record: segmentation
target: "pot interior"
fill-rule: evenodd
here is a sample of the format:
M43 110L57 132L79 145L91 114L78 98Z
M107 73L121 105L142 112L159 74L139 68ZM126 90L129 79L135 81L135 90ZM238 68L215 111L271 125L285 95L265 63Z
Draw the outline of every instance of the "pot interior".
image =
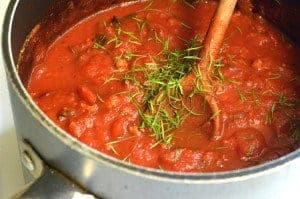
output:
M15 62L17 63L19 75L25 87L31 74L34 58L38 56L43 57L43 51L45 53L49 45L75 24L89 16L118 4L131 1L118 0L120 1L109 0L105 1L101 0L89 0L91 1L81 0L51 1L51 0L40 2L36 0L29 0L29 2L20 1L17 8L12 31L12 50ZM300 1L282 0L279 2L272 0L258 0L254 2L254 12L259 12L270 21L284 33L288 35L291 40L296 44L300 44L300 38L298 37L300 30ZM36 52L42 53L37 56ZM32 13L32 15L25 14L27 13ZM26 37L28 33L30 35ZM23 47L24 40L25 42Z

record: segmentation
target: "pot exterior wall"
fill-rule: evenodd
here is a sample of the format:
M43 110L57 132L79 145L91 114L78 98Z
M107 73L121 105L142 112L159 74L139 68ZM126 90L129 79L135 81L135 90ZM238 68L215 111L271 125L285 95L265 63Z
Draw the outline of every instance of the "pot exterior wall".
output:
M19 139L23 139L27 140L46 162L71 178L79 184L99 197L106 199L116 199L120 198L125 199L151 199L162 198L183 199L181 198L192 199L206 198L213 199L254 199L259 199L272 198L276 199L287 198L296 198L296 193L298 189L298 181L300 178L300 160L298 159L283 167L276 170L271 173L265 174L248 179L238 181L218 182L212 182L194 181L192 182L188 179L175 182L167 179L151 178L142 174L133 174L122 170L116 166L112 166L90 158L72 149L72 145L68 146L51 133L36 120L28 109L21 101L18 95L9 84L16 129Z

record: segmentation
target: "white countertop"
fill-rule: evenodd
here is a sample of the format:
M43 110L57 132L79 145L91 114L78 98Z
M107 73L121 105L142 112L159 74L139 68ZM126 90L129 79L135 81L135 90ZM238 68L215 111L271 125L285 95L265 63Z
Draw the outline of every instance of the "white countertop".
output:
M0 48L0 198L3 199L7 198L17 191L24 185L24 181L18 152L17 144L12 115L9 99L5 74L4 69L2 54L2 48ZM8 4L9 0L0 0L0 32L2 35L2 27L5 11ZM0 37L0 39L0 45L2 42Z

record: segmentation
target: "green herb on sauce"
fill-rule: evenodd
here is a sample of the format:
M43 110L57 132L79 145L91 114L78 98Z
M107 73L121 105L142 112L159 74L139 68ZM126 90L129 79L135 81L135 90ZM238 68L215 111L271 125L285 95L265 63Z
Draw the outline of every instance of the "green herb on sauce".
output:
M254 103L258 106L261 106L261 102L262 103L260 98L259 97L256 92L256 90L252 90L251 93L252 98Z
M197 9L196 8L190 0L183 0L184 4L193 9Z
M131 19L135 21L136 21L137 25L140 35L141 35L147 24L147 21L145 19L141 19L136 16L132 16Z
M96 36L94 43L93 48L98 49L105 49L104 45L107 43L107 37L105 36L106 35L100 34Z
M147 4L149 5L145 5L147 6L143 9L145 10L148 10L152 8L154 3L154 1L152 0Z
M181 22L181 24L184 28L191 29L193 28L189 25L183 22Z
M241 101L241 102L245 102L247 99L243 91L241 90L236 91L238 92L239 97Z
M115 145L119 144L123 142L131 140L135 138L136 138L136 136L132 136L130 137L122 138L118 138L117 140L109 142L106 143L106 145L115 155L119 155L119 154L115 148Z
M272 123L274 119L274 114L276 110L277 103L273 103L269 112L267 113L266 118L266 123L268 124L272 124Z
M289 99L282 93L277 93L273 91L269 91L277 97L277 101L274 102L271 107L269 112L267 113L266 118L266 122L267 124L271 124L273 122L274 118L274 113L279 110L288 109L293 109L297 106L296 105L293 101ZM293 116L290 116L286 111L284 112L288 115L287 116L293 119Z
M278 104L283 107L294 107L295 105L292 101L288 100L284 94L280 93L276 93L276 94L278 98Z
M147 63L143 66L139 67L135 67L125 75L125 81L133 83L134 85L138 85L144 92L144 99L142 103L138 108L142 121L140 128L147 128L151 130L158 143L163 143L171 146L172 136L171 131L179 127L189 114L197 114L190 110L189 110L183 102L184 91L181 82L182 78L194 68L199 59L198 55L201 48L202 48L199 44L198 36L196 37L186 44L187 48L183 50L174 49L174 50L169 49L169 40L163 40L154 32L154 39L162 45L162 50L155 58L153 63ZM137 79L138 74L143 75L145 81L141 81Z
M268 80L273 80L281 78L281 74L272 74L271 76L266 79Z
M225 77L222 71L223 63L222 65L222 61L223 60L219 59L215 61L214 64L214 69L213 73L214 71L214 76L216 79L221 81L221 83L223 83L225 79Z

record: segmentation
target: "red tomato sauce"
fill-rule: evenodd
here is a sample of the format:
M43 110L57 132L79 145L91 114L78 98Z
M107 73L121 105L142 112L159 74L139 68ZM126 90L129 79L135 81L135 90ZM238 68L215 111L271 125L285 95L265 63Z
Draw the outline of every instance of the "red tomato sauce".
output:
M179 54L186 48L187 42L196 37L201 45L217 5L216 1L202 1L192 4L181 1L162 1L154 0L153 3L140 3L123 7L117 7L90 17L74 26L52 44L42 59L37 56L28 86L28 90L37 105L61 128L88 146L119 159L138 165L171 171L188 172L210 172L232 170L252 166L278 158L298 148L300 135L297 126L299 111L296 102L298 98L297 88L298 84L296 68L300 62L299 49L290 42L284 35L258 15L248 16L238 10L234 13L221 50L219 63L214 66L215 94L224 122L224 138L216 141L211 139L212 119L215 113L210 113L205 106L202 93L182 99L189 100L188 105L189 114L170 130L161 140L149 126L142 125L144 119L141 114L145 91L151 79L145 80L148 72L158 70L160 66L157 60L168 59L163 52ZM171 126L174 120L170 121L166 118ZM167 128L164 122L162 128Z

